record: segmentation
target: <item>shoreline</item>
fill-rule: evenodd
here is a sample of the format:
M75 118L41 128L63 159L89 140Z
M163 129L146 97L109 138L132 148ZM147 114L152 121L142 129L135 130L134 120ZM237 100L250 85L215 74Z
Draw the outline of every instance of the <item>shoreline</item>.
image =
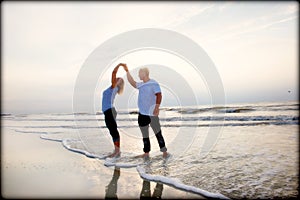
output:
M40 138L40 134L28 133L18 133L3 126L1 129L2 162L1 163L1 193L3 198L98 198L103 199L106 197L113 197L133 199L139 199L141 196L146 197L150 195L155 196L159 195L162 199L183 198L181 199L192 198L205 198L201 196L174 188L164 184L143 180L139 175L135 168L129 169L107 167L103 165L103 161L86 157L85 155L69 151L58 141L51 141Z

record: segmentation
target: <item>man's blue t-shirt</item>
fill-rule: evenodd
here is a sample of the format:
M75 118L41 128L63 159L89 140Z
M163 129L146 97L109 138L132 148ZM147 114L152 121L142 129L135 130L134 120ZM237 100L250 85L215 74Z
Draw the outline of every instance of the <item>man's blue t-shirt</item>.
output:
M160 93L161 91L161 89L159 85L155 80L151 79L150 80L144 83L145 82L137 82L136 86L139 91L138 100L138 102L139 112L144 115L153 116L153 112L156 104L156 93Z
M102 98L102 112L104 112L109 109L113 107L114 100L117 93L119 89L118 87L112 88L110 85L110 87L105 90L104 90Z

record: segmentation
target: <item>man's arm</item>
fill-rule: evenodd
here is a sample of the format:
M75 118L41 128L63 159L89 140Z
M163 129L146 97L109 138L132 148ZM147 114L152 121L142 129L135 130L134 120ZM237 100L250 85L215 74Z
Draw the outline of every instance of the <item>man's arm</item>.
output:
M135 88L138 87L136 85L136 81L135 81L128 70L127 71L127 78L130 84Z
M156 103L153 113L156 117L157 116L159 115L159 108L161 103L162 97L162 96L161 92L159 92L155 94L156 96Z
M130 84L135 88L136 88L136 82L131 75L126 64L122 63L120 63L121 67L122 65L124 69L127 73L127 78Z

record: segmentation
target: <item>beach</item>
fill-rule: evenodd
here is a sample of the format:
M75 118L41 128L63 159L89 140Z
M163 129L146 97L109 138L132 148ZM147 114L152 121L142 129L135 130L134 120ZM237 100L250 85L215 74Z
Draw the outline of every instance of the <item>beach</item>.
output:
M141 154L143 146L141 133L138 127L136 110L118 110L117 122L121 140L121 157L115 160L104 159L113 149L112 139L105 125L102 113L58 113L36 114L8 114L2 117L1 141L2 147L2 196L9 198L104 198L108 196L121 198L138 199L142 196L156 196L164 199L177 198L184 199L210 197L240 199L273 198L294 198L298 196L299 158L299 102L264 102L258 103L231 104L224 106L214 106L208 105L189 107L169 107L161 108L160 115L162 130L168 150L173 156L167 163L161 156L155 135L150 130L151 152L149 162L142 159L131 159L136 155ZM210 142L214 144L205 156L201 154L203 147Z
M151 195L156 191L157 183L148 181L144 182L135 169L120 169L120 173L113 167L105 167L102 161L95 159L91 159L83 155L66 150L60 142L53 142L41 139L39 134L18 133L5 127L2 123L1 136L1 144L2 148L1 163L1 186L2 184L1 193L3 198L94 198L103 199L106 197L117 197L121 199L139 199L142 192L150 188ZM162 189L160 185L158 186L162 191L161 198L204 198L198 195L175 189L164 184ZM113 175L119 174L118 180ZM110 185L109 190L106 189ZM116 180L117 186L114 183ZM116 193L114 192L117 187Z

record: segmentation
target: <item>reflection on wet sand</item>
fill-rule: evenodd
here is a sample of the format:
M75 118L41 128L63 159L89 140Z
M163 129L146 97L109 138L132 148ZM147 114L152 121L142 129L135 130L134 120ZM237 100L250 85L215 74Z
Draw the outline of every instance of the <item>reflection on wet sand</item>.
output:
M118 180L120 176L120 168L115 167L114 171L113 176L110 182L106 187L105 199L118 199L117 194L117 186Z
M119 182L119 189L120 189L118 198L118 182L121 176L121 171L119 167L115 167L113 173L112 177L109 183L105 188L105 199L114 199L130 197L130 199L134 198L145 199L155 198L156 199L181 197L188 198L203 198L203 196L195 194L185 191L179 189L179 190L171 186L163 184L163 183L155 181L150 181L145 179L143 179L142 185L140 193L130 194L128 192L133 191L127 187L124 197L124 190L121 188L128 186L128 178L126 183L121 177L121 182ZM151 174L155 170L159 170L161 174L165 176L169 176L169 169L166 163L160 163L159 165L150 162L145 165L144 166L147 172ZM156 184L154 188L150 186L152 182L152 184ZM138 188L138 184L134 184L135 190L137 186ZM127 176L125 173L123 178ZM139 183L136 180L135 183ZM163 195L163 190L164 192L164 198Z
M157 183L152 195L151 197L151 193L150 182L146 180L145 181L144 179L143 184L142 190L140 195L140 199L147 199L153 197L151 198L161 199L163 188L163 184L159 183Z
M106 187L105 199L118 199L117 193L118 181L120 177L121 173L121 172L120 168L115 167L114 171L113 176L110 182ZM151 192L150 181L144 180L143 183L142 189L140 194L140 198L142 199L149 198L157 198L161 199L163 188L163 184L159 183L157 183L152 195L151 197Z

